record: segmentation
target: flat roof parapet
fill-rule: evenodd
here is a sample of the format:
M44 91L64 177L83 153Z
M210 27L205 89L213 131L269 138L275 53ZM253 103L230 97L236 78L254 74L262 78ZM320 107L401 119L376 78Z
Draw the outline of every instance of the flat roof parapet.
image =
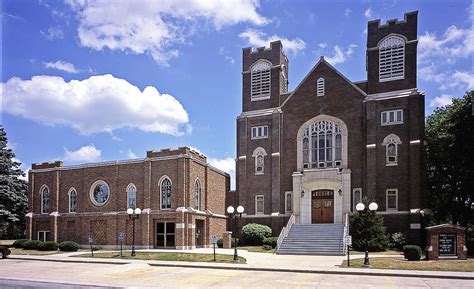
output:
M56 161L52 162L48 162L38 163L34 163L32 164L32 168L33 170L38 169L46 169L59 167L63 167L63 161Z

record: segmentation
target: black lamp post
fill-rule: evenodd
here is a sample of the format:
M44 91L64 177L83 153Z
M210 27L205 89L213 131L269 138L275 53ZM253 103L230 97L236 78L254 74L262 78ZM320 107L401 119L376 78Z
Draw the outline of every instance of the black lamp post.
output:
M133 208L128 208L127 211L127 213L130 219L132 219L132 247L131 256L134 257L136 256L135 247L135 220L138 219L141 213L141 209L139 208L131 209Z
M367 229L366 227L364 228L365 242L366 248L364 262L364 267L371 267L370 260L369 262L368 247L368 242ZM378 208L378 207L377 203L373 202L369 204L368 208L367 208L370 212L375 212ZM358 203L356 206L356 210L359 212L366 210L366 209L365 205L362 203Z
M238 206L236 212L233 206L229 206L227 209L227 213L228 213L230 218L233 219L233 233L235 234L234 237L234 252L233 261L236 262L238 261L237 244L236 224L236 220L237 216L241 217L243 212L244 212L244 207L242 206Z

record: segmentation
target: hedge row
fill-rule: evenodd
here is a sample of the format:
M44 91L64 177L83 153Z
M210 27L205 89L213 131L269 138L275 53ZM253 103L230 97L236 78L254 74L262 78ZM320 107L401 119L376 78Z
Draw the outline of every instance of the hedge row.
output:
M41 242L42 241L33 240L21 239L15 241L11 247L17 248L21 248L29 250L36 250L47 251L58 250L69 252L73 252L78 250L79 246L76 242L70 241L65 241L59 244L55 242L51 241Z

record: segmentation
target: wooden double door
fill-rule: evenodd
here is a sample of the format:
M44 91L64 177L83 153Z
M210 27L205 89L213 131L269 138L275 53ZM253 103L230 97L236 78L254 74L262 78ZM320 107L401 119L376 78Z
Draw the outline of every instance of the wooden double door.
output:
M312 192L312 199L311 203L312 213L312 223L334 223L334 190L316 190Z

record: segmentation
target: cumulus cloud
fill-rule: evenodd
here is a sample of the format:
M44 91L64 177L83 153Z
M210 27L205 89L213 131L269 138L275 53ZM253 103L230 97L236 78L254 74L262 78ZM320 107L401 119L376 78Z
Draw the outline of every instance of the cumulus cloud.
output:
M358 46L354 44L350 44L345 50L338 45L337 44L334 48L334 53L333 55L329 57L325 57L326 61L327 61L332 65L336 65L342 63L343 63L353 54L354 50L354 49Z
M364 13L364 16L367 18L371 18L373 14L373 12L370 6Z
M236 179L235 172L235 161L233 158L229 157L227 158L222 159L214 158L208 158L208 160L209 164L225 172L229 173L229 174L231 178L231 189L235 189L235 177Z
M59 70L64 71L70 73L77 73L81 72L77 69L76 69L74 65L70 63L64 61L58 60L59 61L51 62L43 62L44 66L47 68Z
M131 2L125 1L116 1L100 0L96 1L66 0L66 2L75 13L79 22L78 33L79 40L82 45L97 50L101 50L107 48L112 50L127 51L137 54L149 54L157 63L166 64L170 58L178 56L179 52L175 45L184 43L189 35L193 34L199 26L208 23L212 25L214 29L220 29L225 26L246 22L256 25L264 25L270 21L258 13L259 0L237 0L233 1L221 0L200 1L190 0L178 0L164 1L144 0Z
M192 130L189 124L188 114L179 101L171 95L160 93L154 86L148 86L142 91L127 81L108 74L95 76L82 80L73 80L66 82L62 77L41 75L33 76L29 81L14 77L1 84L1 89L3 102L2 111L16 116L21 116L50 126L59 125L64 125L72 127L84 134L107 132L122 128L136 128L148 132L157 132L175 135L181 135Z
M448 27L442 36L436 36L434 33L426 32L419 38L418 53L419 62L424 63L428 61L433 57L442 57L449 63L454 63L456 59L461 57L463 58L472 55L474 51L474 29L471 28L465 29L453 25Z
M453 96L443 94L443 95L436 97L430 102L430 107L434 107L432 108L438 107L445 106L452 103L452 100Z
M327 43L323 42L318 44L319 47L324 49L325 48L327 47Z
M344 11L344 14L347 18L352 12L352 10L348 8L347 7Z
M460 71L456 71L453 75L453 79L455 80L455 84L459 84L462 85L467 89L465 90L470 90L474 89L474 75L472 72Z
M74 151L70 151L66 148L63 149L65 149L65 153L64 157L66 161L75 162L73 163L84 162L94 162L100 160L101 156L101 150L97 149L93 144L85 146L84 146Z
M129 148L127 152L127 157L130 159L135 159L139 157Z
M271 41L281 40L284 50L295 53L302 50L306 47L306 43L302 40L300 38L290 39L278 36L279 35L268 36L263 32L258 30L249 29L239 34L240 38L247 40L248 44L255 47L264 47L268 46Z

